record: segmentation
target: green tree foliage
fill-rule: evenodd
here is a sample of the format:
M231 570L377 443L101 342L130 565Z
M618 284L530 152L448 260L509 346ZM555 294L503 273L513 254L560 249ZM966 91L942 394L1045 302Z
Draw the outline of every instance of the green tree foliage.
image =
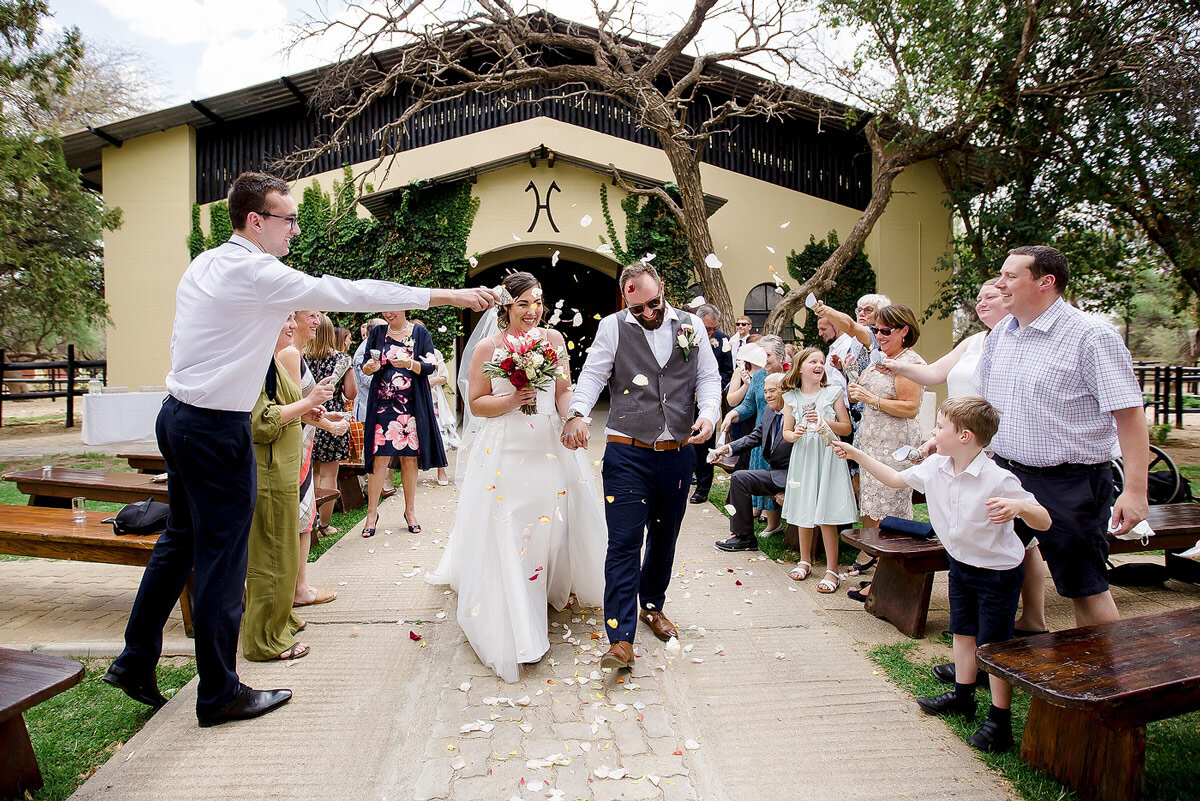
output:
M66 30L56 41L47 44L41 26L49 8L39 0L0 0L0 33L5 43L0 49L0 145L0 345L11 355L48 356L64 338L105 320L108 310L103 298L102 229L120 226L120 210L106 211L100 197L82 188L78 174L66 166L58 139L29 129L12 97L48 109L54 97L66 92L82 58L82 44L77 29ZM19 83L24 89L15 95L9 90Z
M372 271L376 277L424 287L460 288L464 286L467 273L466 244L480 201L471 195L471 186L466 180L453 184L442 184L425 187L413 186L404 193L399 207L394 210L390 225L381 231ZM419 312L419 316L444 354L448 354L455 338L462 334L458 310L443 306Z
M206 240L206 249L214 248L226 242L233 234L232 224L229 215L227 201L222 200L212 204L209 208L209 234Z
M187 240L187 244L189 252L189 259L193 260L205 250L207 246L206 238L201 227L201 209L199 204L193 203L191 213L191 222L190 231Z
M290 265L311 275L329 274L352 280L366 278L396 281L414 286L452 288L464 286L467 273L466 244L479 204L467 182L429 186L409 186L388 222L358 216L354 176L347 166L341 181L334 184L332 193L325 193L315 181L304 190L297 212L300 234L292 239L287 260ZM448 354L461 330L457 310L439 307L414 313L426 325L439 349ZM356 332L359 325L372 314L334 313L333 321Z
M603 183L600 188L601 207L609 237L601 237L601 241L609 244L619 262L624 266L634 262L649 254L654 254L653 264L663 280L668 301L673 305L680 306L690 301L688 289L696 280L686 234L677 217L661 200L655 197L641 198L629 195L620 202L626 216L625 245L621 245L610 210L606 187ZM669 183L665 188L668 192L677 194L675 187Z
M852 314L859 297L876 292L876 276L864 251L860 249L850 260L838 275L836 282L824 293L822 300L832 308ZM793 249L787 260L787 269L790 276L800 284L808 280L839 246L839 240L836 230L830 230L825 239L818 241L811 234L809 243L798 253ZM804 343L824 344L817 331L815 315L807 314L804 326L800 327L798 332Z

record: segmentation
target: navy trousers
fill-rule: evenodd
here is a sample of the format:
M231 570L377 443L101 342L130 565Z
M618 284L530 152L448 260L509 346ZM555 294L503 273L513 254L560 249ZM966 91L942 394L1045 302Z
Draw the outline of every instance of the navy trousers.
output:
M256 497L256 471L248 413L204 409L167 397L156 422L157 442L167 467L169 512L166 531L159 537L142 579L125 633L125 648L114 664L141 675L153 670L162 650L163 628L191 572L195 570L193 619L199 684L197 706L199 712L214 711L232 699L237 689L236 657L247 563L247 543Z
M695 457L692 448L685 446L676 450L658 451L610 442L606 447L602 471L609 542L605 566L605 617L609 641L633 642L637 623L639 600L641 608L657 611L662 609L671 574L677 537L686 509Z

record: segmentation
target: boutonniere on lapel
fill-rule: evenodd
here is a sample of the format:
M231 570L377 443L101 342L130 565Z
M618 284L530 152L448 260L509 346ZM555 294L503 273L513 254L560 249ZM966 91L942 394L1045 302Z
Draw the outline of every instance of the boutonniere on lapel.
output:
M700 339L694 327L690 324L685 323L680 325L680 331L676 340L678 346L682 351L686 362L690 356L691 349L699 344Z

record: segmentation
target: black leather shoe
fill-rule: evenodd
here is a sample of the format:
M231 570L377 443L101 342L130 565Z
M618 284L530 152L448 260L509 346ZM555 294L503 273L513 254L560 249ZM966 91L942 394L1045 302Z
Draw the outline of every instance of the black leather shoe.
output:
M725 540L715 542L715 547L720 550L728 552L758 550L757 540L753 536L747 537L743 537L735 535Z
M940 681L947 684L954 684L956 681L956 675L954 663L944 663L936 665L932 668L932 674ZM978 688L989 689L989 683L988 674L983 671L977 671L977 675L975 683Z
M143 676L138 676L125 669L113 664L102 678L104 682L121 690L134 700L157 709L165 705L167 700L158 689L156 678L153 672Z
M988 718L982 724L975 734L970 737L967 742L971 746L981 751L989 753L998 753L1009 750L1014 744L1011 725L1006 726Z
M240 683L233 699L216 711L208 713L197 712L198 722L201 727L210 727L232 721L254 718L265 714L288 702L293 697L290 689L256 690Z
M706 502L708 499L708 491L703 491L698 489L690 496L689 502L693 504L698 504Z
M973 696L969 697L961 696L954 692L949 692L933 697L917 697L917 702L921 709L929 714L936 715L961 714L969 720L974 720L976 713L975 701Z

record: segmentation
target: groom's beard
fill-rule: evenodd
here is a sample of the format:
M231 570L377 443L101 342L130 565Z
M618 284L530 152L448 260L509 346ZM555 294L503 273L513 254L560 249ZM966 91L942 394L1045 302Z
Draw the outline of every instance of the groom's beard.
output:
M640 315L634 315L638 322L647 330L655 330L661 327L665 319L665 304L655 312L654 316L648 319Z

